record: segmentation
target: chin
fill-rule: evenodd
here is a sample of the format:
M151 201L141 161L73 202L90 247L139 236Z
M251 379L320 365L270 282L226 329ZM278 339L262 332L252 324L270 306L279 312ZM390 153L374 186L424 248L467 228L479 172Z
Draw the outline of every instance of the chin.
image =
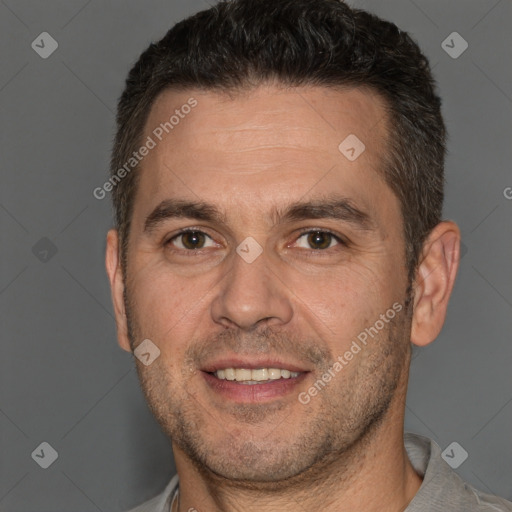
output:
M194 462L199 470L208 472L219 478L247 485L256 484L277 484L296 477L306 470L312 462L304 451L296 446L283 444L280 448L274 441L269 440L265 444L246 441L234 444L232 439L228 439L225 444L214 446L209 443L203 444L202 449L198 450L189 446L182 448Z

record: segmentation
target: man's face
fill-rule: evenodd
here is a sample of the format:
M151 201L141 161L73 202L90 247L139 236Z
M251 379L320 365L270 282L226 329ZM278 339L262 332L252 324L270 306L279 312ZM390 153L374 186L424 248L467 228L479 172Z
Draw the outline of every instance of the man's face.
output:
M175 453L230 479L273 481L293 476L338 456L384 418L391 400L403 399L408 364L410 323L404 306L407 283L399 202L379 174L387 147L387 121L382 100L370 91L354 90L335 91L317 87L288 90L263 85L249 93L230 99L212 92L164 92L151 109L143 140L150 136L158 143L142 161L127 253L126 302L132 345L149 338L160 350L160 356L147 367L137 361L142 386L152 412L174 443ZM193 96L198 104L159 142L153 131ZM196 217L191 207L184 216L176 216L175 201L209 204L221 215ZM290 209L300 203L335 204L330 211L317 208ZM352 137L341 151L338 146L352 133L366 146L363 153ZM331 367L331 378L309 391ZM402 312L388 313L394 302L402 306ZM185 228L194 232L178 235Z

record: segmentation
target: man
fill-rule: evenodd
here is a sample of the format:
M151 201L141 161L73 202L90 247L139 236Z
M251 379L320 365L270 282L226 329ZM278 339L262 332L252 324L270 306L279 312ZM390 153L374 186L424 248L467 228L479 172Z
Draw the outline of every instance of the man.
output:
M460 233L456 223L442 219L445 130L428 63L410 37L391 24L336 0L237 0L218 4L174 26L161 41L148 47L130 72L119 104L111 180L117 227L108 233L106 258L121 348L135 352L138 374L151 411L171 441L178 474L161 495L134 510L139 512L294 511L439 511L512 510L511 502L481 493L463 482L441 458L439 446L424 437L402 433L411 347L430 344L441 331L458 266Z

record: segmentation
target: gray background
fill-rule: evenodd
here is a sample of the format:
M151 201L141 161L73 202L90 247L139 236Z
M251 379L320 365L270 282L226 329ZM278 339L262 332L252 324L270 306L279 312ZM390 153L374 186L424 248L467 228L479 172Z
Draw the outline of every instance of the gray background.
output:
M0 511L5 512L123 511L159 493L174 472L170 444L151 415L140 390L132 356L118 348L104 263L105 234L111 223L110 199L96 200L91 191L105 182L114 127L115 106L129 68L150 42L161 37L174 22L209 5L199 0L106 1L92 0L52 1L0 0L0 148L2 176L0 218L2 232L0 286L2 349L0 361ZM511 1L399 0L401 1L351 1L392 21L413 35L430 59L444 100L443 110L450 134L445 215L459 223L463 236L463 258L445 326L437 342L414 353L406 414L406 429L432 437L443 449L456 440L470 455L456 471L477 488L512 499L512 344L511 201L504 196L506 188L511 186L512 71ZM59 42L57 51L43 60L30 45L44 30ZM460 58L451 58L440 45L455 30L470 44ZM58 451L58 459L47 469L42 469L31 455L43 441Z

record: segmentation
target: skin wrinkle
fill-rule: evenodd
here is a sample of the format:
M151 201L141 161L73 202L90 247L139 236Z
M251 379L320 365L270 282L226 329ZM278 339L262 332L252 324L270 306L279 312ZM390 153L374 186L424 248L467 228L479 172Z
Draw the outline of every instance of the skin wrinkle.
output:
M365 510L402 510L422 482L407 461L401 437L409 367L413 309L403 307L306 406L298 402L297 394L313 385L346 352L357 335L375 323L394 303L404 305L410 302L400 204L377 171L386 139L385 123L374 124L384 113L378 100L359 90L334 91L311 87L275 94L273 87L261 87L246 96L229 100L212 92L190 91L162 93L152 108L146 127L156 126L175 105L194 95L199 104L192 114L145 158L135 202L121 302L127 335L119 341L129 351L147 337L160 348L160 356L147 367L137 362L137 372L150 409L172 444L180 480L180 499L185 507L194 507L199 499L206 511L293 510L293 502L310 511L320 499L325 512L351 510L364 503ZM296 394L263 404L242 404L220 398L205 385L200 369L228 353L248 357L263 354L291 362L310 373ZM369 214L378 229L366 232L330 219L299 220L274 226L270 212L291 202L322 197L333 191L351 199ZM168 219L149 234L144 232L145 219L167 197L214 203L225 216L226 226L191 219ZM298 229L313 227L345 234L350 242L307 257L302 249L285 244L298 238ZM162 244L180 228L193 226L209 235L221 245L189 257ZM347 133L358 133L367 150L351 163L336 148ZM248 235L256 238L265 251L251 263L246 263L234 250ZM328 110L335 132L308 106L311 101L320 110ZM292 124L297 143L290 148L283 127ZM330 162L337 164L333 172L325 174ZM275 150L264 149L271 139ZM267 492L271 499L260 499Z

